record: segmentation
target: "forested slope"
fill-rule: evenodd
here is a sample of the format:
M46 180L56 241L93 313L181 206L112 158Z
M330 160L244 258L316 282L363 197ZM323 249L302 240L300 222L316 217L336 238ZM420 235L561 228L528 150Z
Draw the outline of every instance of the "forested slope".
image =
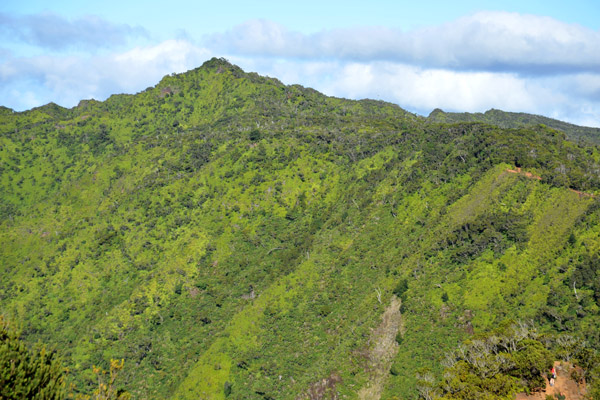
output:
M439 109L434 109L427 118L428 121L436 123L479 122L486 123L503 128L514 128L533 127L542 124L565 133L570 140L584 143L597 145L600 144L600 128L579 126L554 119L538 115L525 113L507 112L495 109L491 109L483 113L455 113L445 112Z
M135 95L115 95L104 102L84 101L69 111L53 104L19 114L4 108L0 114L0 172L0 308L5 317L21 326L24 341L48 343L58 349L78 391L88 391L95 385L92 365L108 365L110 359L125 359L122 385L137 398L197 398L274 399L358 397L362 390L380 382L374 353L382 316L390 304L401 304L402 322L391 364L380 390L382 398L415 398L421 390L424 373L433 376L432 391L442 396L443 360L465 340L520 321L553 339L543 342L558 356L557 340L567 334L588 361L590 379L599 343L600 284L598 275L600 166L598 149L569 142L564 133L545 127L506 129L480 123L432 124L389 103L331 98L312 90L247 73L223 60L213 59L194 71L165 77L157 86ZM525 388L528 383L515 378L505 395Z

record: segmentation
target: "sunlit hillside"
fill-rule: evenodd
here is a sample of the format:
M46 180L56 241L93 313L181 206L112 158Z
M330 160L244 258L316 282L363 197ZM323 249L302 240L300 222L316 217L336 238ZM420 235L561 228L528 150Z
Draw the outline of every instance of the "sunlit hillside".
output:
M164 77L156 86L134 95L115 95L103 102L88 100L69 110L52 104L21 113L0 110L0 313L20 329L22 340L30 346L40 341L59 353L74 393L91 393L97 385L94 364L107 369L111 359L125 361L117 385L139 399L312 399L515 398L516 393L539 388L554 360L568 360L583 368L590 393L598 393L600 334L600 206L600 155L598 148L569 140L567 133L542 125L508 128L481 122L433 122L385 102L327 97L317 91L246 72L224 60L214 58L195 70Z

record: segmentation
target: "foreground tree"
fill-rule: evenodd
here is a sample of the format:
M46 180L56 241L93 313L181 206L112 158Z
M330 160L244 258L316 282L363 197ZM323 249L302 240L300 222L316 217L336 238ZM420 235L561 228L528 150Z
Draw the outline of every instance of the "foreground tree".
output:
M0 400L19 400L23 399L44 400L61 400L67 397L66 382L66 371L56 353L47 351L45 347L39 346L31 351L20 338L16 330L0 314ZM115 382L124 365L124 360L111 360L109 372L94 366L94 371L98 379L98 386L92 395L79 394L76 398L80 400L130 400L130 394L123 389L118 389ZM69 399L73 397L73 393L68 395Z
M14 328L0 315L0 399L63 399L65 395L65 372L55 352L48 352L45 347L39 346L33 350L29 350L23 342Z

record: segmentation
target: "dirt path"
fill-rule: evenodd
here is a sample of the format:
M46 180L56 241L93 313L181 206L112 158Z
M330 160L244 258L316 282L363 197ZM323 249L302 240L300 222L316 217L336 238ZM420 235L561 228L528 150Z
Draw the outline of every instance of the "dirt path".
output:
M573 192L578 194L581 197L596 197L592 194L583 192L570 188L569 190Z
M386 378L389 376L389 372L393 359L398 351L398 345L396 341L396 336L399 331L403 332L404 327L400 312L401 300L395 296L393 296L389 305L386 309L383 315L381 324L374 331L369 342L374 343L368 353L370 376L369 383L358 392L359 399L364 400L379 400L381 395Z
M585 398L586 390L585 381L579 384L571 378L572 371L577 371L582 375L581 369L567 362L563 362L555 361L554 366L557 373L557 378L554 386L550 386L549 382L546 383L546 387L543 391L534 393L527 395L524 393L518 393L515 400L545 400L547 395L556 395L561 394L565 396L565 400L582 400Z

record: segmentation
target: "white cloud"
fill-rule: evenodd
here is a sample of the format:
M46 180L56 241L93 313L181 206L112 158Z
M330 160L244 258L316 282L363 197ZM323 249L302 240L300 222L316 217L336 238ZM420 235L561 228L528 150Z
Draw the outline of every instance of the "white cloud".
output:
M598 71L600 67L600 33L580 26L564 23L548 17L501 12L481 12L440 26L419 29L408 32L387 28L361 28L324 31L310 35L293 32L274 22L262 20L249 21L221 34L209 35L205 41L207 46L215 50L250 56L290 57L304 59L331 59L351 61L390 61L416 65L421 67L513 72L528 74Z
M300 34L288 31L285 27L267 20L250 20L238 26L224 34L214 34L207 37L206 43L217 49L224 49L240 53L287 56L304 53L307 37Z
M476 111L486 107L502 107L514 109L533 109L537 101L530 92L526 81L513 74L478 72L459 72L440 69L421 68L410 65L390 62L312 63L279 62L275 68L263 69L265 74L276 75L277 71L284 70L289 74L309 82L324 93L341 97L386 99L397 103L404 107L421 111L440 107L451 110Z
M0 13L0 35L5 37L32 45L55 50L77 47L82 47L86 50L109 47L126 43L129 37L142 36L147 36L147 32L142 27L132 27L126 24L115 24L93 15L84 16L78 19L70 20L49 12L20 16Z
M596 74L584 73L586 74L579 74L573 77L569 80L568 85L563 89L574 93L587 99L596 102L600 102L600 73Z

